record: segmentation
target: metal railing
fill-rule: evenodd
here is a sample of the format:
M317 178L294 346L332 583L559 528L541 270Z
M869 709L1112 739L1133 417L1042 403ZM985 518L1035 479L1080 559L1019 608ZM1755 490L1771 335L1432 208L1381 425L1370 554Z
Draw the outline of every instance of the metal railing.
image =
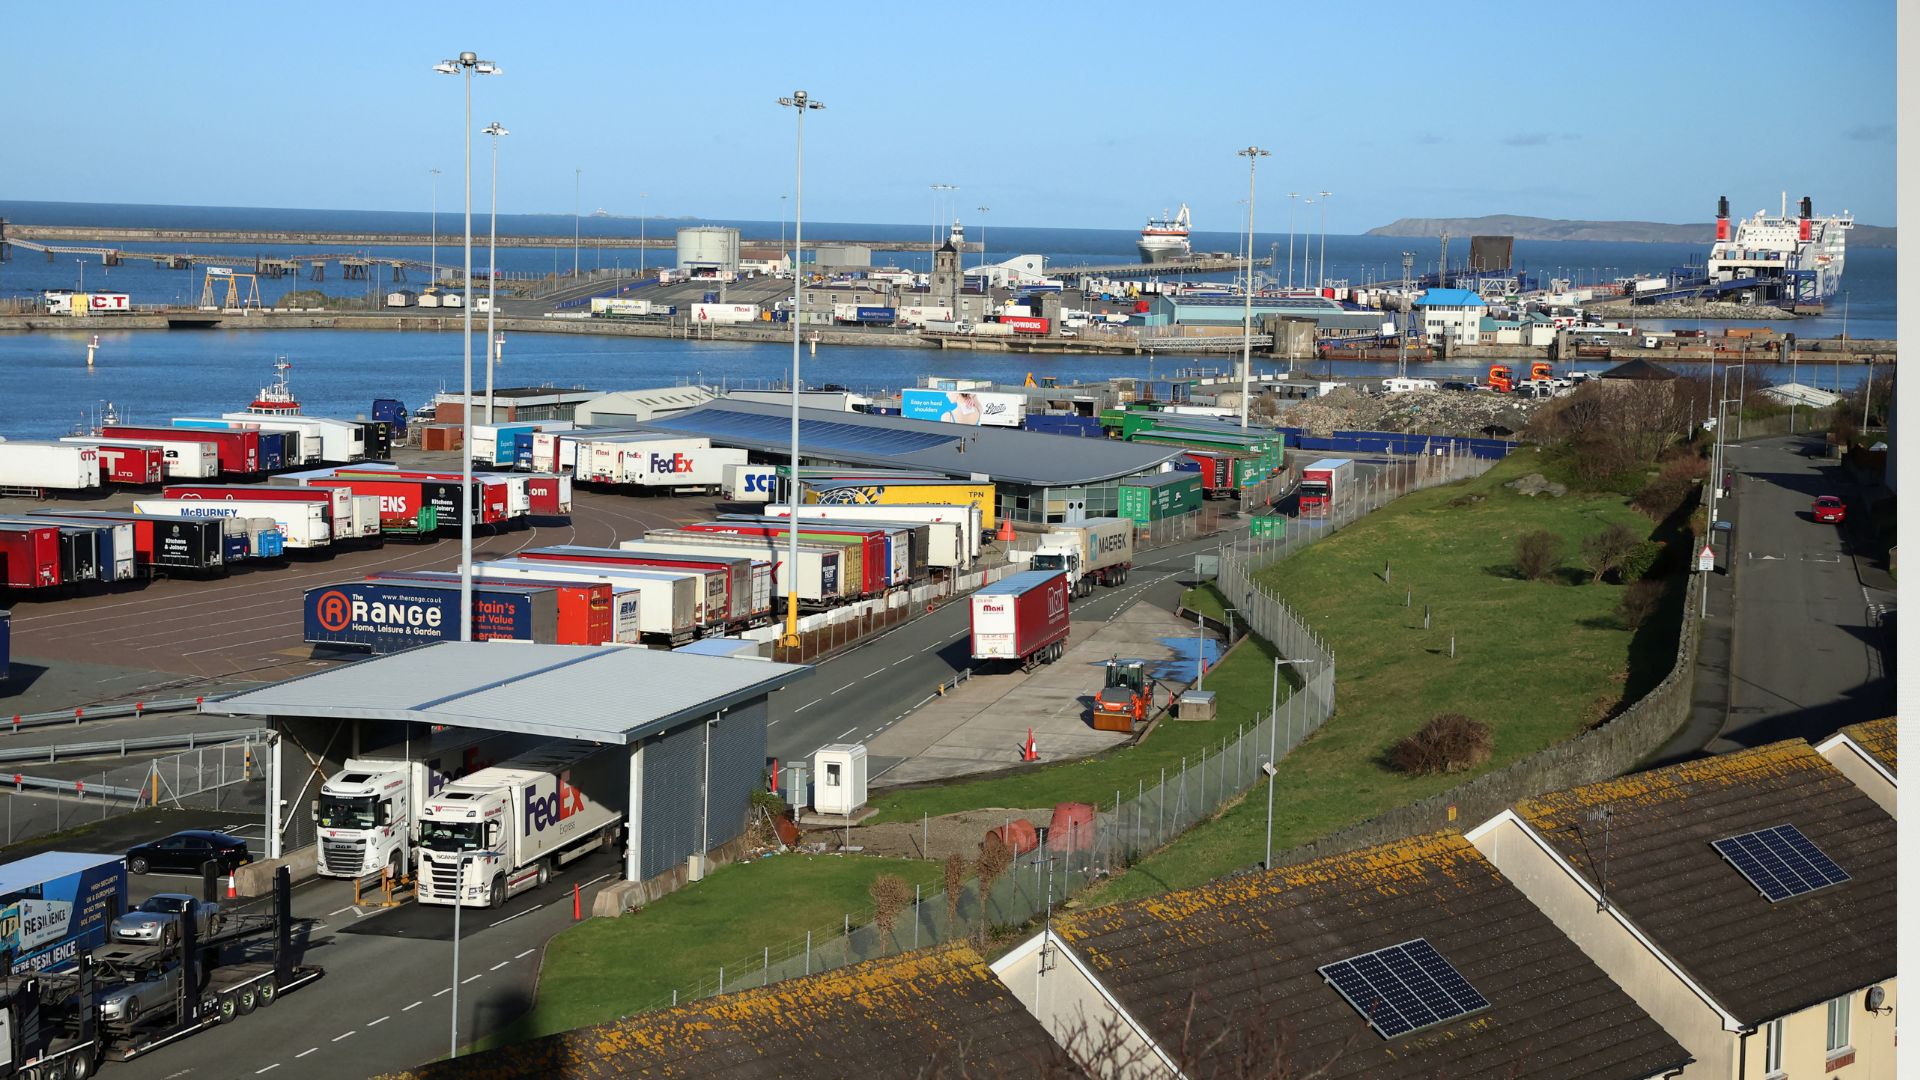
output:
M192 749L237 741L262 741L270 734L261 728L229 731L190 733L13 748L0 747L0 762L27 761L53 763L63 757L99 757L111 755L124 757L131 751L182 748Z
M199 746L181 753L84 775L52 776L0 772L0 789L6 793L6 843L10 844L122 814L165 806L202 808L257 815L264 806L263 758L264 732L243 732L238 740Z

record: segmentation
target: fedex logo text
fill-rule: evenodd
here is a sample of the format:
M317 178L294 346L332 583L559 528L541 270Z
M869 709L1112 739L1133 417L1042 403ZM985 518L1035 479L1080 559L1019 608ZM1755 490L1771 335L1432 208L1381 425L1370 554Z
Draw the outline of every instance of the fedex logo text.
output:
M694 463L690 456L677 452L671 455L665 455L654 453L649 455L649 471L656 474L666 474L689 473L693 471Z
M541 796L531 786L526 791L526 825L529 833L543 831L550 826L558 824L585 809L583 792L569 783L569 774L564 772L559 775L554 794Z

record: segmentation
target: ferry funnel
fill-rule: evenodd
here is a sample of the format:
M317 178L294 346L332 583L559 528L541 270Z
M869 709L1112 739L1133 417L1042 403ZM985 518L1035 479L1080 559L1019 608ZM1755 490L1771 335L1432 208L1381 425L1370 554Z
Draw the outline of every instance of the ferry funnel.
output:
M1727 197L1723 195L1719 197L1715 225L1715 241L1726 241L1730 239L1729 220L1729 205Z
M1807 242L1811 240L1811 229L1812 207L1811 198L1803 196L1799 206L1798 237L1801 242Z

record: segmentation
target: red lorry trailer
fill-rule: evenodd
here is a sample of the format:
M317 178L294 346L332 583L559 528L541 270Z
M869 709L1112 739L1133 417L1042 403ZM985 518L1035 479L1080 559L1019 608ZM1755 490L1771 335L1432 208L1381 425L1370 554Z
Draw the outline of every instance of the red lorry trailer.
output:
M669 549L651 551L625 548L605 549L568 545L522 551L518 557L525 559L588 562L620 556L634 559L637 566L671 570L703 571L709 567L720 567L728 576L727 608L730 618L739 620L745 625L759 625L770 617L774 601L773 562L743 556L735 557L690 552L676 553Z
M338 478L316 478L306 481L309 487L346 487L358 495L380 497L380 516L383 528L402 530L415 527L422 507L432 507L437 528L458 530L460 524L459 481L443 481L427 479L377 479L370 477L343 476ZM502 486L486 484L476 479L467 501L477 524L496 523L507 519L506 491Z
M526 502L523 513L544 516L568 516L572 509L572 477L546 473L524 474L480 473L475 480L497 485L524 487ZM341 477L369 476L376 478L387 477L459 482L461 474L411 470L374 470L346 467L337 471Z
M221 474L255 475L260 473L259 432L254 430L221 430L159 427L108 426L102 428L100 435L102 439L125 438L140 440L166 440L210 443L214 445Z
M553 590L557 598L557 644L603 645L614 640L612 585L608 583L567 581L527 580L524 584ZM450 571L392 571L367 575L368 581L415 581L425 583L459 585L460 574ZM480 584L499 585L504 583L489 581Z
M1339 505L1349 499L1348 490L1353 482L1354 462L1350 459L1329 458L1320 460L1302 468L1298 491L1298 515L1304 517L1330 517Z
M744 559L732 560L738 567L721 560L672 560L625 550L567 545L560 545L517 553L517 558L573 566L625 566L641 569L671 570L701 575L709 622L728 626L743 625L751 618L750 562ZM734 588L736 575L742 588Z
M1029 670L1037 664L1053 662L1063 656L1071 626L1068 581L1065 571L1030 571L1014 574L974 592L970 598L971 652L975 661L1004 660L1019 664L1022 670Z
M60 584L60 528L53 525L0 530L0 586L23 590L46 588Z
M163 483L165 473L166 453L163 447L103 444L96 447L103 481L119 484L138 485L150 485Z
M811 533L817 543L837 544L858 538L861 555L860 596L876 596L884 594L892 584L891 557L888 538L884 530L863 530L839 527L823 528L809 528L812 523L802 520L798 530L803 543ZM738 535L784 541L792 530L791 526L728 521L714 521L681 525L680 532Z

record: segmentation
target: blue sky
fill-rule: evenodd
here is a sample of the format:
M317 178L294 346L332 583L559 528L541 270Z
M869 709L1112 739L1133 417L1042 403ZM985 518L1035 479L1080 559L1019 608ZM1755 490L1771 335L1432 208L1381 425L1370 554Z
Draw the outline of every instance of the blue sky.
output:
M923 223L933 216L934 182L958 185L949 201L970 224L988 204L990 225L1132 228L1164 206L1191 203L1199 229L1239 228L1247 169L1233 151L1254 142L1274 152L1261 161L1260 228L1284 228L1286 192L1330 189L1328 231L1355 233L1400 217L1516 213L1555 217L1704 221L1723 192L1739 215L1808 193L1821 211L1850 208L1863 223L1894 223L1894 3L1622 3L1606 6L1374 3L1358 19L1342 4L1230 3L1185 7L1163 3L906 5L634 4L502 5L348 4L250 9L104 2L79 19L58 5L16 5L8 11L10 110L0 168L0 195L17 199L424 210L431 167L441 167L440 207L459 205L461 106L458 80L431 73L431 63L467 47L503 66L503 77L475 81L474 128L502 121L501 211L571 212L578 167L583 207L625 214L774 219L793 183L793 115L773 100L801 86L829 107L807 117L807 217L816 220ZM476 205L485 205L485 138L475 137Z

